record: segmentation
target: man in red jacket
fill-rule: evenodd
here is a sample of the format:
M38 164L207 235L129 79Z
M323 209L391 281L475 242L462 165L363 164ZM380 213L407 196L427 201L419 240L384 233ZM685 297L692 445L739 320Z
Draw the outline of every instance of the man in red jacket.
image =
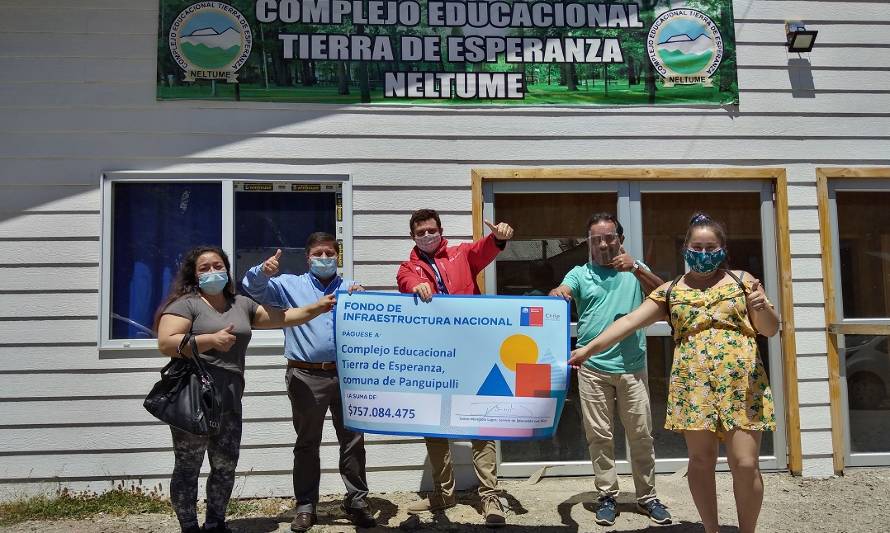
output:
M494 224L484 221L491 231L489 235L475 242L449 246L443 235L440 217L435 210L421 209L413 213L409 223L412 238L416 244L408 260L400 265L397 276L399 290L403 293L413 293L426 302L430 302L434 294L481 294L475 278L506 246L506 241L512 238L513 230L507 223ZM429 497L409 505L408 512L414 514L426 511L438 511L455 506L453 467L448 440L441 438L425 438L432 469L434 491ZM480 483L479 490L486 526L501 527L505 525L505 515L497 492L496 451L494 440L472 440L473 464Z

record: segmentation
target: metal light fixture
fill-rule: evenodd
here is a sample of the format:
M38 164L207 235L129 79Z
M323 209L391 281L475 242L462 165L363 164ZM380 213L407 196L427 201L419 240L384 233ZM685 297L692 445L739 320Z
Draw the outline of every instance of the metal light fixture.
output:
M786 45L789 52L810 52L814 46L817 34L817 30L807 30L803 22L795 21L788 21L785 25L786 36L787 38Z

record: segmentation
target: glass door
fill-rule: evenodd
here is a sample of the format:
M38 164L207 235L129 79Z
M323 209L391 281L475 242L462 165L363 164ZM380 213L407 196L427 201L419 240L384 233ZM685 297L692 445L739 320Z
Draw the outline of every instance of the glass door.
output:
M568 182L491 182L483 187L483 217L511 223L517 232L512 243L486 271L486 292L494 294L544 294L559 284L568 270L587 261L586 222L590 214L600 211L616 213L625 229L625 248L667 281L684 272L684 265L680 251L689 219L695 211L704 211L727 225L732 268L747 270L763 281L771 300L778 301L772 189L768 182L754 181L721 182L572 181ZM576 376L573 371L569 394L557 432L551 440L524 442L500 442L500 472L505 476L528 476L546 465L548 475L593 474L580 414ZM652 404L657 471L675 471L685 463L686 449L682 435L664 429L667 382L673 355L673 345L666 322L660 322L647 330L649 387ZM761 355L769 371L777 405L778 424L783 428L779 337L768 340L760 339ZM773 450L784 450L784 430L765 436L761 454L764 469L785 466L784 452L778 459ZM630 473L625 439L616 437L615 451L619 472ZM625 434L619 420L615 419L615 435ZM573 305L573 344L577 315Z
M744 270L762 281L772 302L779 302L779 292L776 257L773 191L770 183L757 181L707 182L641 182L631 183L631 212L640 214L641 221L629 231L628 239L639 243L632 253L643 260L657 274L667 282L687 271L681 252L690 217L700 210L724 224L727 234L728 263L733 270ZM672 365L674 344L666 322L650 327L647 337L647 363L653 419L653 431L658 471L674 471L686 462L687 452L683 435L664 428L669 373ZM778 335L768 339L759 335L757 340L761 357L769 375L775 401L778 431L764 434L761 447L762 468L774 469L786 466L782 385L781 344ZM781 458L776 458L776 450L781 450Z
M890 465L890 381L890 337L878 333L890 326L890 213L885 206L890 205L890 181L859 181L844 179L829 182L829 195L835 283L836 306L838 323L860 334L842 334L837 336L843 410L846 415L845 432L846 464L850 466Z

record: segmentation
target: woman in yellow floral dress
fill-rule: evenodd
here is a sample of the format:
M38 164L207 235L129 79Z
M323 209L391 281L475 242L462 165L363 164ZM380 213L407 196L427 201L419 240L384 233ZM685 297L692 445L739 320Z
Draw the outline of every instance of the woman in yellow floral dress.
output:
M771 336L778 332L779 317L765 295L760 282L747 273L722 269L726 256L726 236L722 225L700 212L692 217L684 245L684 256L691 270L680 278L653 291L640 307L615 322L593 341L573 351L569 364L577 366L594 354L602 352L634 331L669 317L676 345L671 373L665 428L684 433L689 455L688 480L691 493L707 533L719 532L716 493L715 470L720 440L725 443L732 475L740 533L754 533L763 498L763 485L759 467L759 454L762 432L775 429L774 404L766 373L757 351L756 334Z

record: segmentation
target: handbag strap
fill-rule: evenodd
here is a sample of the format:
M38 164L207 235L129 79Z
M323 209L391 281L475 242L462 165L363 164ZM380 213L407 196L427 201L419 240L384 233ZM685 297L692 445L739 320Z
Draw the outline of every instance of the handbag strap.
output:
M675 287L683 276L681 275L675 278L669 285L667 289L665 297L665 301L667 309L667 315L668 313L667 321L671 331L671 337L673 340L675 334L673 323L672 323L670 310L671 306L671 298L672 292Z
M728 275L734 279L744 294L748 294L747 290L746 290L741 278L735 274L732 270L727 269L726 271ZM744 271L742 274L742 279L744 276Z
M201 360L197 344L196 336L190 331L184 335L177 349L177 353L182 358L191 361L202 375L208 375L208 372L204 364ZM183 350L187 344L191 349L191 356L184 355Z
M204 364L201 359L197 344L196 336L190 334L189 342L192 352L193 356L190 358L197 367L200 373L206 376L209 375L207 370Z
M177 354L182 358L187 358L183 353L184 348L188 345L192 335L191 331L184 334L182 339L178 346L177 350Z

